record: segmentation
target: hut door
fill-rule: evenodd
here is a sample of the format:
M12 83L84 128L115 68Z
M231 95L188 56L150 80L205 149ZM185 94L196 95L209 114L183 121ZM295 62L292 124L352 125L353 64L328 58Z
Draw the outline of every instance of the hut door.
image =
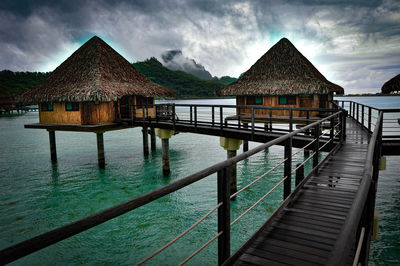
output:
M130 118L129 113L129 96L125 96L121 98L120 103L120 108L121 118L123 119Z
M319 107L324 109L327 108L328 108L328 95L326 94L323 94L319 95L319 105L320 105Z

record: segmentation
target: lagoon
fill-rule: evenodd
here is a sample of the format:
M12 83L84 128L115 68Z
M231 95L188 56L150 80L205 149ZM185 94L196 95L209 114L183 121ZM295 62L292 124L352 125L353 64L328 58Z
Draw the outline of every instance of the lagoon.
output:
M226 159L226 152L219 145L219 137L182 133L170 138L171 177L163 177L161 167L161 143L157 139L157 149L145 159L142 154L141 128L135 128L104 133L106 169L100 170L97 166L96 135L92 133L57 132L58 164L51 164L49 152L48 135L46 130L24 129L22 125L38 122L38 113L28 113L22 116L0 117L0 249L11 245L120 203L162 186ZM115 219L14 262L15 265L94 264L131 265L150 254L179 234L216 205L216 176L214 175L192 185ZM387 170L380 173L376 208L380 211L380 229L378 241L371 243L370 264L400 264L400 230L397 225L400 218L400 182L396 167L400 162L400 157L388 157ZM186 258L216 233L216 215L212 215L195 230L151 260L149 264L174 265ZM232 251L236 250L266 219L281 202L283 192L281 187L232 228ZM283 147L276 146L257 154L238 164L238 187L242 187L280 161L283 156ZM255 186L241 194L232 204L232 218L237 216L280 180L284 168L279 168ZM346 97L345 100L352 100L382 108L400 108L400 97ZM216 241L190 261L190 265L217 265ZM234 104L234 99L200 99L196 100L176 100L175 103ZM295 159L293 164L303 160L301 156ZM249 142L250 149L258 143Z

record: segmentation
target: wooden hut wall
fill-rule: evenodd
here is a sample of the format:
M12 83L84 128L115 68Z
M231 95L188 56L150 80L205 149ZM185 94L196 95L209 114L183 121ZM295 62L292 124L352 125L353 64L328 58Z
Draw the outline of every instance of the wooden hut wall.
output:
M296 104L279 104L279 96L276 95L272 96L263 96L263 105L255 105L255 115L264 117L269 115L270 110L266 109L257 109L257 107L267 106L268 107L303 108L319 108L319 95L312 95L311 97L307 96L302 96L296 95ZM273 110L272 115L275 116L289 116L289 110ZM236 101L236 105L252 105L247 103L247 99L243 96L237 96ZM306 117L306 111L297 111L293 110L293 116L298 117ZM241 114L251 115L251 109L241 109ZM310 112L310 116L317 116L319 112Z
M82 124L90 125L91 124L105 124L112 123L114 119L113 106L113 102L102 102L97 104L94 102L85 102L81 103L81 118Z
M152 118L156 118L156 114L155 105L154 106L155 102L154 97L152 97L152 107L148 107L147 110L148 114L145 114L145 117L150 116ZM138 106L137 105L136 112L136 118L143 118L143 108ZM135 105L137 104L137 100L135 96ZM146 113L146 110L145 111Z
M41 106L39 103L39 119L40 123L47 124L81 124L81 105L80 103L79 110L80 111L66 111L65 107L65 103L53 103L53 111L43 111Z

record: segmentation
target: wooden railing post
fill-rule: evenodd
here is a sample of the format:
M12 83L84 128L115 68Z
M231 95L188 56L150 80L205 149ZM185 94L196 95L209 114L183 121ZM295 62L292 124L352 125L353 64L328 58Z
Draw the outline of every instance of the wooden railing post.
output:
M368 130L371 134L371 119L372 111L371 107L368 107Z
M316 141L314 142L313 149L314 154L313 157L313 168L316 168L314 174L317 175L318 175L318 170L317 166L319 162L318 163L319 157L319 144L320 128L320 124L317 124L314 128L314 138Z
M291 191L291 174L292 154L292 137L290 137L290 138L286 140L284 148L284 159L286 159L286 160L284 164L284 175L286 178L286 180L284 182L284 194L283 198L285 199L290 195Z
M330 120L330 142L331 142L329 146L330 146L330 150L332 150L334 146L334 125L335 125L334 121L334 117L333 116Z
M215 124L215 113L214 106L212 106L212 126L216 125Z
M293 130L293 111L291 107L289 110L289 132L292 132Z
M359 120L359 103L357 103L357 113L356 118L358 119L356 119L358 123L360 123Z
M296 165L296 170L295 183L296 187L299 185L304 178L304 165L301 165L300 163Z
M224 107L220 106L220 128L222 132L223 126L223 108Z
M195 128L197 128L197 121L198 123L197 118L197 106L194 106L194 118Z
M238 117L238 127L240 130L241 126L241 108L239 107L237 107Z
M190 106L190 124L194 123L193 122L192 108L192 106Z
M251 120L252 134L252 138L254 134L255 119L255 116L254 107L252 107L251 110Z
M217 198L218 203L223 203L218 209L218 232L223 232L218 238L218 265L222 265L230 256L230 180L229 171L225 168L217 172L217 189L218 193Z
M172 114L173 126L173 130L175 130L176 122L176 114L175 103L173 103L172 106Z
M270 125L269 126L269 130L272 131L272 122L273 124L272 119L272 109L270 109L269 112L269 119Z
M341 137L342 141L346 140L346 118L348 114L347 111L344 110L342 113L342 130L341 135L342 133Z
M362 110L361 119L362 120L361 123L364 128L364 106L362 103L362 105L361 112Z

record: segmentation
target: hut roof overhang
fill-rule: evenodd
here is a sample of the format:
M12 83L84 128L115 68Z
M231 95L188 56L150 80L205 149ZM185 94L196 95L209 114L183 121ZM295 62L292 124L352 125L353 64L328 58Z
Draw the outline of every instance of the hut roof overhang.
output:
M94 36L77 50L59 66L40 84L25 92L19 96L19 100L26 103L57 102L77 102L98 101L103 102L116 101L124 96L137 95L150 97L157 96L171 96L175 94L173 91L152 82L140 72L122 56L100 38L96 36Z
M386 82L384 84L381 89L382 93L388 94L392 92L399 92L400 90L400 74L398 74L398 75L394 77Z
M312 64L309 60L302 55L288 39L283 38L269 50L247 71L235 82L223 88L217 90L217 95L224 96L232 96L255 95L259 96L274 95L290 95L313 94L327 94L331 92L335 92L340 94L344 94L343 88L327 80Z

